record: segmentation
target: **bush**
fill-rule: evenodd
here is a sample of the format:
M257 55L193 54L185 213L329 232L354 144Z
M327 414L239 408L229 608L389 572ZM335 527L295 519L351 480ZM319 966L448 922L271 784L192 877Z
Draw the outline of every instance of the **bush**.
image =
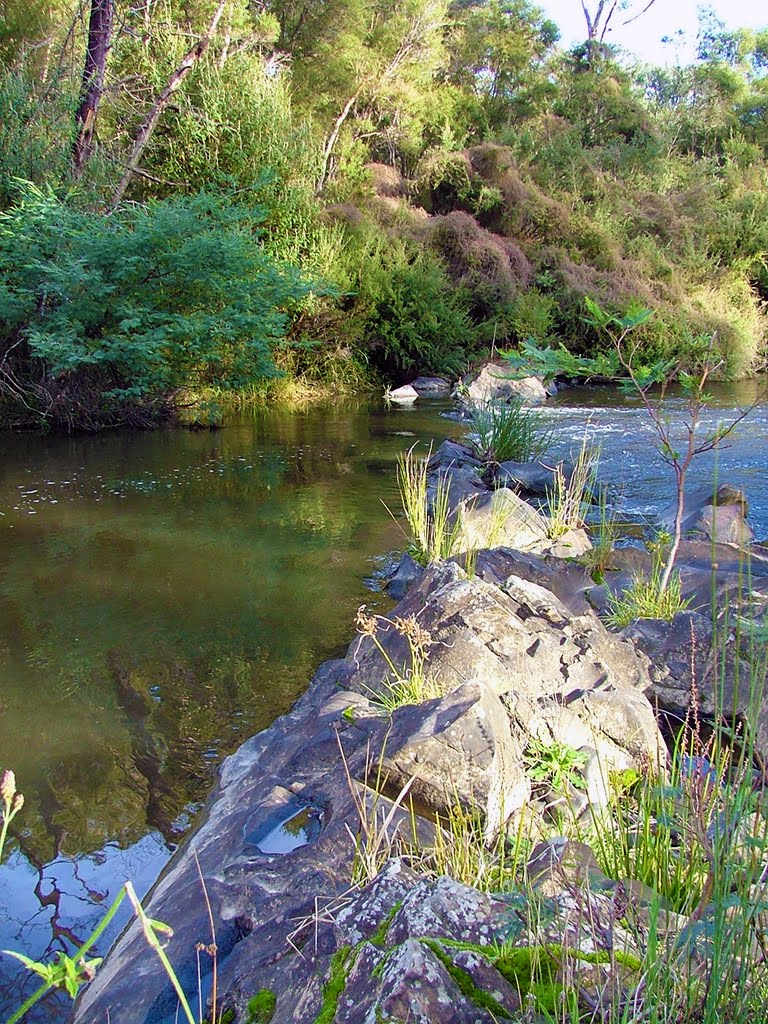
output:
M415 372L459 374L474 342L474 330L468 315L465 296L454 288L443 266L434 254L408 239L390 237L376 225L365 219L358 227L350 224L342 257L336 264L334 282L345 295L346 316L339 326L349 343L365 351L369 362L390 380Z
M310 286L293 271L267 256L260 245L256 225L263 216L261 208L244 210L205 195L151 203L147 208L132 207L110 217L77 210L28 184L14 207L0 216L0 337L10 356L2 383L3 397L13 407L13 416L72 427L97 427L167 410L180 389L211 384L233 389L274 373L272 349L283 341L287 306L306 295Z

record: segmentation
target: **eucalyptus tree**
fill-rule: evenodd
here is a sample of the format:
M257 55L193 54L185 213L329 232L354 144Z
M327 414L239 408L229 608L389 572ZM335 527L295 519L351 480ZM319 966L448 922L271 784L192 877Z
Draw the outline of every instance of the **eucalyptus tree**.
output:
M554 88L548 73L547 61L560 34L554 22L544 17L540 9L528 0L481 0L482 2L456 3L452 6L447 77L455 85L478 96L487 110L489 126L493 128L536 113L550 101Z

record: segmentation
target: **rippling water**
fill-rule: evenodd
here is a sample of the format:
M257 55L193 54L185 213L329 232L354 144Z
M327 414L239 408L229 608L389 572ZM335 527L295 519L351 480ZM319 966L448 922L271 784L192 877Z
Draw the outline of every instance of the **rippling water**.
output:
M288 708L322 660L340 651L350 639L356 606L387 602L376 589L382 554L403 546L402 535L381 504L397 507L395 463L398 452L463 432L460 426L441 417L446 403L419 403L414 409L385 409L378 403L361 402L300 413L265 414L239 420L218 433L173 431L78 438L0 436L0 767L13 767L27 800L0 871L0 948L17 948L37 958L72 949L89 934L126 877L142 892L149 887L206 798L221 757ZM672 478L652 448L653 437L642 409L600 389L565 391L542 413L555 429L555 448L563 455L578 447L586 427L602 447L600 478L613 485L625 513L656 514L673 496ZM718 459L719 478L746 486L757 535L768 536L768 408L764 396ZM0 1018L4 1019L36 985L0 957ZM748 384L745 390L720 392L706 418L710 425L761 393ZM63 1020L68 1003L53 996L35 1019ZM710 457L693 469L692 483L708 482L715 463ZM680 400L671 401L670 416L680 416Z

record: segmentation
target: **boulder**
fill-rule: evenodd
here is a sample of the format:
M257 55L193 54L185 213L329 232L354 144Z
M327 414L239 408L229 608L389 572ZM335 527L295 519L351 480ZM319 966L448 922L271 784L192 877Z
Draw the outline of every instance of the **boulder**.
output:
M552 592L521 577L511 574L500 587L477 578L469 579L456 562L430 567L391 614L396 618L413 619L432 638L425 668L438 678L445 692L465 682L486 682L499 695L512 691L528 695L537 702L598 687L643 692L650 686L646 657L639 655L632 644L609 632L594 613L574 615ZM351 682L362 694L380 688L390 669L371 639L361 636L350 646L349 655L357 667ZM377 637L393 665L406 671L412 660L405 635L391 628Z
M582 557L588 551L592 549L592 543L586 530L582 528L573 528L551 540L549 552L553 557L564 559L573 559Z
M447 440L431 455L428 464L428 499L433 503L439 481L447 488L448 507L453 510L457 508L463 500L469 497L485 493L487 489L482 477L483 467L472 448L455 441Z
M402 599L413 582L420 578L424 571L423 567L406 551L401 557L396 568L387 585L389 596L396 601Z
M548 398L548 393L540 378L531 376L523 378L515 377L509 367L498 363L488 363L480 371L473 381L466 388L464 399L470 404L482 406L495 401L506 401L519 398L530 403L542 403Z
M482 681L460 686L443 698L401 708L395 711L381 766L390 784L399 790L413 780L410 791L419 802L445 818L459 803L469 810L480 810L484 815L486 833L491 836L530 799L531 785L523 770L522 749L519 735L513 736L504 706L497 695Z
M546 463L538 460L527 462L506 461L499 464L496 474L496 480L497 486L510 487L523 490L530 494L545 497L553 491L555 486L555 471L556 465ZM566 480L569 480L573 470L573 464L560 462Z
M476 577L500 586L512 575L538 585L549 591L563 603L571 615L581 615L592 610L586 595L593 585L592 578L586 569L575 563L565 564L548 556L540 556L527 552L521 552L511 548L501 546L493 549L482 550L477 553L475 564Z
M506 488L501 489L465 499L456 511L460 529L457 545L460 550L471 550L504 546L523 551L543 552L552 548L548 535L548 523L546 518L512 491Z
M686 493L682 525L683 533L696 532L708 538L726 542L718 533L731 532L740 535L742 527L736 525L737 519L744 520L749 512L746 496L740 488L727 483L700 487ZM671 534L674 530L676 511L676 504L672 503L660 513L660 525ZM718 521L718 517L713 515L713 509L721 509L734 506L737 512L731 512ZM744 522L743 527L749 529Z
M432 377L420 376L411 382L410 386L422 397L446 397L450 395L452 388L450 382L440 377Z
M739 547L746 547L754 538L753 531L745 519L740 505L735 504L720 506L710 505L704 508L691 530L695 534L700 535L705 539L721 544L729 544Z
M418 398L418 392L410 385L405 385L393 390L387 390L385 393L385 399L396 404L413 404Z
M649 657L651 684L647 695L677 721L684 721L694 700L702 719L712 721L722 716L727 722L746 721L752 724L756 753L764 760L768 760L768 705L765 700L766 686L768 680L765 658L754 657L749 641L736 626L735 619L731 624L720 622L714 631L711 616L688 610L677 614L671 622L659 620L639 620L623 631L623 635L634 642Z
M470 466L479 473L482 469L482 463L478 458L474 448L469 445L453 440L447 439L439 447L429 458L428 469L430 474L453 467Z

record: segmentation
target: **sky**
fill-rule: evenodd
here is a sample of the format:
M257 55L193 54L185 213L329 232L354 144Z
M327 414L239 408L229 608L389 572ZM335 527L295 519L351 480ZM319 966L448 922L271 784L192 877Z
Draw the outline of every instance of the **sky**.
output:
M682 29L690 39L689 47L680 51L682 61L693 58L693 47L698 22L697 10L702 0L656 0L651 8L628 27L621 28L619 24L629 16L618 10L610 23L616 27L605 40L632 51L645 60L655 63L671 63L675 61L675 48L661 43L662 36L673 36L677 29ZM580 0L535 0L535 4L560 27L562 46L568 47L586 38L586 24ZM763 0L709 0L708 4L728 29L743 27L760 28L768 26L768 4ZM635 11L641 10L648 0L633 0L632 7ZM599 0L586 0L588 9L594 11Z

